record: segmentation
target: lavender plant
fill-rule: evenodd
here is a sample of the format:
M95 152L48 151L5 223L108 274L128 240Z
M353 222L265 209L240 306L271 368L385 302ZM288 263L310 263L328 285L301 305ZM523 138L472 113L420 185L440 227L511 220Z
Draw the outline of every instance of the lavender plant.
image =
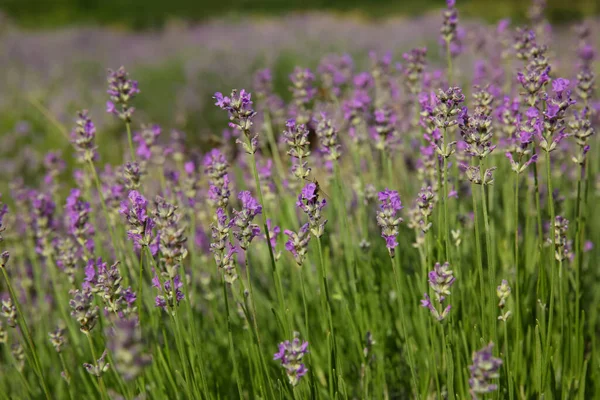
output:
M600 192L597 142L600 108L595 90L597 31L594 20L570 34L560 30L550 38L542 2L535 2L530 15L531 27L489 26L457 16L463 4L450 0L430 28L406 20L409 29L424 33L420 41L384 23L359 36L356 24L289 17L285 31L274 26L277 38L256 40L254 25L201 28L198 35L216 31L220 39L208 38L205 53L244 43L231 64L216 56L209 66L184 65L185 85L172 108L147 93L142 73L139 86L123 68L109 72L107 110L124 130L109 126L95 110L95 95L78 97L76 104L92 110L78 112L71 137L61 122L71 108L60 99L30 102L37 116L0 137L4 178L0 208L0 392L8 398L280 399L392 398L441 399L596 398L600 392L598 358L599 306L597 260L600 220L592 210ZM318 48L302 49L295 24L348 48L349 55L329 55L318 61ZM291 35L302 66L289 71L275 58ZM211 96L194 103L205 91L253 83L254 91L238 90L213 94L219 115L201 107ZM216 68L228 79L199 82L196 68ZM422 45L441 37L444 62ZM79 80L92 94L105 83L71 79L65 89ZM288 77L290 93L280 93L281 79ZM13 123L0 114L1 129ZM155 115L155 104L169 116ZM197 45L182 32L179 39Z

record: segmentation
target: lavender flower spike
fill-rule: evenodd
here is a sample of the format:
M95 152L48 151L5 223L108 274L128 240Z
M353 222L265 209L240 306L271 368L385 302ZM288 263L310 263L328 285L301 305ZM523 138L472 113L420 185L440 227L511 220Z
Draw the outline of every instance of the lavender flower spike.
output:
M253 218L262 213L262 207L256 199L252 197L251 193L248 191L242 191L238 196L242 203L242 210L240 211L234 210L234 216L232 220L234 226L238 228L234 233L234 235L238 240L242 249L247 250L253 238L260 234L260 229L258 225L252 223Z
M326 199L319 200L319 189L317 184L310 182L302 190L300 196L299 194L296 206L306 213L309 219L310 232L316 237L319 238L324 234L324 227L328 220L322 220L321 210L326 206Z
M285 370L288 377L289 381L292 386L297 386L301 378L306 374L308 370L302 362L303 357L308 353L308 347L309 343L305 341L303 342L300 341L298 332L294 332L294 338L291 342L288 340L279 344L279 348L278 352L274 354L274 360L280 360L282 366Z
M433 270L429 272L428 277L429 285L434 292L436 302L439 304L441 310L443 307L443 303L448 295L450 295L450 288L455 281L455 278L448 262L443 263L445 264L436 263ZM434 317L439 321L445 320L451 309L451 305L449 305L440 312L437 307L433 305L430 298L426 292L424 295L424 300L421 300L421 305L429 309Z
M305 223L300 229L297 233L290 230L284 230L284 233L288 236L288 240L285 244L285 248L292 253L296 262L298 266L302 265L305 259L308 249L308 244L310 240L309 223Z
M257 135L250 137L250 131L253 124L253 120L257 113L252 107L253 103L251 99L251 94L243 89L239 92L234 88L231 93L230 97L224 96L220 92L216 92L213 98L216 100L215 105L228 112L230 121L229 126L233 129L241 131L248 140L248 144L237 140L248 154L252 154L256 153L258 146L258 140Z
M497 384L494 384L490 381L499 377L499 370L502 364L502 360L492 356L492 350L494 345L490 342L487 346L477 352L474 352L472 357L473 363L469 368L470 374L469 384L472 390L470 390L473 400L478 399L478 395L492 392L498 389Z
M403 208L398 192L387 189L377 194L380 202L380 208L377 212L377 223L381 228L381 235L386 241L386 246L391 257L394 257L394 250L398 245L397 238L399 225L404 219L397 217L397 213Z
M126 122L129 123L135 109L129 105L131 101L139 91L137 81L129 79L128 73L122 65L117 71L109 70L107 81L108 81L108 88L107 92L111 98L106 104L106 110L107 112L115 115Z
M79 162L89 162L94 161L97 157L95 138L96 129L95 126L89 117L87 110L78 111L78 116L76 120L76 126L71 134L71 141L77 152Z

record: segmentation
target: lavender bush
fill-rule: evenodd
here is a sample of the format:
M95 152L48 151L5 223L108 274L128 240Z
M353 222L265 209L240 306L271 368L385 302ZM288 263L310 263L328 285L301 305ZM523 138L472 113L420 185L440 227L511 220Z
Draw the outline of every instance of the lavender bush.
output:
M255 87L232 89L235 79L219 82L221 91L211 94L218 131L209 150L192 146L183 131L154 124L144 105L144 85L125 67L107 71L107 85L92 101L105 107L72 112L68 126L41 102L32 103L62 151L44 147L48 154L38 166L25 138L32 126L23 121L14 130L23 134L3 137L27 168L7 170L0 205L0 390L7 398L196 399L241 398L466 399L595 398L600 395L599 333L600 289L596 260L600 221L593 211L600 192L600 157L595 156L600 109L594 86L597 69L594 36L585 24L557 39L544 19L544 2L534 2L529 26L513 26L506 20L493 27L462 23L454 0L436 20L437 41L416 44L399 58L377 46L362 62L347 55L328 55L317 64L289 69L285 95L277 91L274 73L263 68L245 79ZM106 134L117 131L122 146L108 146ZM560 43L569 43L577 57L569 57ZM111 124L95 122L113 116Z

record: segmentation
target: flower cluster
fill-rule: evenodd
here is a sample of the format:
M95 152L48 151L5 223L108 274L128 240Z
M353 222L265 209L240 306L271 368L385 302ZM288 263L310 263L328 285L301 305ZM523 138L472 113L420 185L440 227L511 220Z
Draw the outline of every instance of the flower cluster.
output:
M238 92L235 88L231 93L230 97L224 96L219 92L215 93L214 98L216 101L215 105L228 112L230 121L229 126L233 129L241 131L249 142L247 143L243 142L238 139L237 143L241 143L245 151L250 154L254 154L257 150L258 144L258 140L257 135L251 136L251 129L253 124L253 120L257 113L252 107L253 103L251 99L251 94L243 89Z
M60 327L56 327L55 331L49 333L49 338L51 343L55 349L58 354L62 351L62 347L64 346L66 342L66 338L64 336L64 329Z
M300 229L297 233L293 231L289 230L284 230L284 233L288 236L288 240L285 244L285 248L292 253L296 262L299 267L304 263L308 250L308 246L310 239L310 234L309 223L305 223Z
M559 215L556 215L554 223L555 245L555 256L556 260L561 261L567 260L573 257L572 249L572 245L571 241L567 237L567 233L569 225L569 221L565 218Z
M71 134L71 141L77 152L79 161L83 163L91 162L97 159L97 154L95 140L96 129L94 124L88 115L88 110L83 110L78 112L78 116L76 120L76 125Z
M17 312L16 307L10 297L3 300L2 298L0 311L2 316L7 319L7 322L10 327L16 328L17 324Z
M227 206L230 195L229 182L229 177L227 173L228 166L229 166L225 157L218 149L214 149L205 155L203 162L205 174L209 177L209 189L208 198L212 206L223 208Z
M301 125L308 123L310 119L308 112L306 110L307 105L313 98L317 92L313 85L315 77L311 71L307 68L296 67L294 71L289 77L292 84L290 88L296 110L298 123Z
M155 200L154 220L156 224L157 231L157 235L159 239L158 245L161 268L164 268L165 276L172 280L176 276L183 259L187 256L188 252L185 246L187 239L185 235L186 227L181 222L181 216L176 207L158 195Z
M294 337L292 341L287 340L279 344L279 348L278 352L274 354L274 360L280 360L281 365L284 369L291 385L295 387L299 383L301 378L306 374L308 370L302 361L304 357L308 352L308 342L304 341L300 341L298 332L294 332Z
M325 154L327 159L331 161L336 161L341 157L341 153L339 141L336 128L333 125L331 119L328 119L325 113L321 113L321 119L318 123L316 130L316 134L320 141L322 149Z
M338 97L341 93L341 86L348 82L352 78L353 60L348 54L340 55L332 54L323 58L317 69L323 89L332 97Z
M138 145L136 151L136 155L140 157L141 160L146 161L153 161L160 164L162 160L161 148L156 142L162 131L159 125L142 125L141 131L136 134L133 139Z
M422 82L423 74L426 64L427 48L414 48L409 52L403 54L404 63L402 64L401 69L404 79L403 81L408 93L410 93L414 96L420 94L422 87Z
M99 308L94 303L93 294L91 288L87 286L80 289L76 289L69 291L72 297L69 303L71 310L71 314L77 321L80 325L80 330L84 333L89 333L95 326L98 321L99 316L98 312Z
M233 257L235 253L235 248L228 240L232 222L227 220L227 216L224 210L219 208L216 213L216 219L211 224L211 237L210 250L213 254L217 267L223 270L224 274L224 278L227 283L231 284L238 278L235 267L235 261Z
M158 249L158 237L154 235L153 230L155 226L155 221L149 216L147 211L148 201L138 191L132 190L128 196L129 202L125 201L121 204L120 212L125 219L128 225L128 229L127 234L129 238L133 242L136 249L141 251L142 247L147 247L154 256Z
M49 256L54 253L54 249L52 243L57 223L55 219L55 212L56 208L55 204L48 194L40 193L34 193L33 191L31 200L32 216L32 229L34 234L36 246L36 250L40 255Z
M95 364L84 363L83 366L89 374L97 377L101 377L104 373L108 371L111 365L106 361L107 353L106 349L102 354L100 358L96 360Z
M400 197L397 191L387 189L377 194L380 202L380 208L377 212L377 223L381 229L381 234L385 241L390 257L395 257L394 249L398 246L397 237L399 232L398 228L403 219L397 216L397 214L403 207L401 203Z
M286 123L286 129L283 133L285 141L289 148L287 154L298 161L292 166L292 172L297 179L304 179L309 176L311 169L307 166L307 162L302 160L307 158L311 153L309 146L310 144L308 137L309 132L304 124L298 124L295 119L289 119Z
M167 311L167 309L174 309L186 297L181 289L183 286L179 275L177 275L171 280L166 280L161 286L161 281L158 275L154 271L154 276L152 280L152 286L157 289L159 294L155 298L155 306Z
M568 108L576 102L570 98L571 92L569 88L570 82L566 79L559 78L552 81L552 89L553 95L546 100L546 109L543 113L543 128L541 133L538 137L540 142L540 147L549 153L555 150L562 139L567 136L566 131L565 115Z
M498 388L497 384L492 383L492 380L499 377L499 370L502 364L502 360L493 356L492 352L494 344L490 342L485 348L473 353L472 360L473 364L469 367L470 375L469 384L471 388L471 392L474 399L478 399L478 395L494 392Z
M325 199L319 199L320 190L318 184L310 181L302 190L295 205L304 212L308 216L310 229L311 233L316 237L319 238L323 235L325 226L328 220L322 220L322 210L326 205L327 203Z
M109 313L113 313L122 317L135 313L136 311L135 303L137 298L131 287L125 288L122 284L123 279L118 267L118 262L113 263L110 267L100 258L96 260L90 259L87 264L85 270L85 274L84 289L88 289L99 295L105 305L105 311Z
M253 218L262 213L262 207L256 199L252 197L251 193L248 191L243 191L239 193L238 197L242 204L242 209L239 211L234 210L234 216L232 219L232 223L237 229L233 233L239 242L240 246L243 250L247 250L253 238L260 234L260 229L258 225L252 223Z
M447 305L444 309L443 303L447 296L450 295L450 288L455 281L455 278L448 262L443 263L445 264L436 263L433 270L429 272L428 277L429 285L435 294L435 299L442 310L441 313L432 302L428 294L424 293L424 298L421 302L421 305L429 309L434 317L439 321L444 320L448 315L451 309L451 305Z
M508 298L511 293L511 289L507 281L503 279L501 283L497 288L496 293L499 299L498 307L503 310L506 304ZM498 319L505 322L511 316L511 311L508 311L498 317Z
M90 203L83 200L79 189L72 189L70 194L66 200L65 217L66 215L66 224L68 232L86 252L88 254L94 254L94 241L93 236L95 231L90 219L91 208Z
M116 70L109 70L107 81L108 83L108 92L110 100L106 104L106 110L107 112L115 115L124 121L129 123L136 108L130 106L130 103L139 92L138 83L136 81L129 79L129 75L123 66Z

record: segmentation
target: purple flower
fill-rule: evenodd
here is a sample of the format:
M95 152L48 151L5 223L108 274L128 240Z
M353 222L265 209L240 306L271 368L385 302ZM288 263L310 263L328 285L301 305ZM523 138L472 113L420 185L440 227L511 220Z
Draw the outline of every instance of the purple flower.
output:
M137 190L131 190L128 197L129 202L125 201L121 204L120 212L125 218L128 224L128 229L127 234L129 239L133 241L136 250L141 250L142 246L147 246L154 256L158 249L157 237L152 233L155 226L155 221L149 217L147 211L148 202Z
M90 332L96 324L99 316L98 311L98 306L94 306L93 295L91 289L85 287L80 290L79 289L71 290L70 293L72 297L69 303L71 310L71 315L77 320L80 325L80 330L85 333Z
M253 238L260 234L260 229L258 225L252 223L253 218L262 213L262 207L249 191L241 191L238 196L242 204L242 210L238 211L234 209L234 216L232 219L233 226L237 228L233 233L238 240L242 249L247 250Z
M319 199L319 186L315 183L309 182L302 190L295 205L302 210L308 216L309 220L310 231L315 237L319 238L323 235L325 226L328 220L322 220L322 210L327 204L325 199Z
M32 213L32 227L34 234L36 246L36 251L40 254L47 256L55 252L52 243L52 238L55 232L56 224L54 212L56 208L55 204L49 195L42 193L31 192L30 198Z
M81 191L78 189L72 189L70 194L66 200L66 210L65 208L66 223L68 231L77 241L79 245L90 253L94 253L94 243L93 238L94 232L94 228L91 223L90 218L91 207L89 202L84 201L81 197Z
M378 193L378 198L380 202L380 208L377 212L377 224L381 227L382 236L386 241L386 246L388 250L390 257L395 257L394 250L398 245L396 238L398 234L398 228L403 219L397 216L397 213L403 208L401 202L398 192L386 189L383 191Z
M168 279L161 285L160 279L154 270L154 276L152 280L152 286L157 289L159 294L155 298L155 306L167 311L168 308L174 309L185 297L185 296L182 290L183 284L180 279L179 275L177 275L171 280ZM174 289L171 287L174 286Z
M230 97L224 96L219 92L216 92L214 96L216 106L228 112L230 121L229 126L234 129L244 132L245 135L249 135L250 130L253 124L253 120L256 115L256 113L252 107L253 103L251 99L251 94L243 89L238 92L235 88L231 93Z
M187 239L185 235L186 229L182 222L182 218L177 207L167 201L160 196L156 196L155 201L155 209L153 215L157 230L157 237L159 238L158 245L162 267L162 273L171 280L175 277L182 262L188 253L187 249L185 245Z
M332 121L328 119L325 113L321 113L321 119L318 123L316 130L317 137L319 138L322 150L326 155L327 160L332 161L338 160L341 156L340 146L336 128L333 125Z
M289 147L287 154L294 158L294 164L292 169L294 176L300 180L307 178L310 173L311 169L307 167L307 163L302 160L305 159L311 154L310 147L310 143L308 137L309 132L307 128L304 124L298 124L295 119L289 119L286 123L286 129L283 133L285 142Z
M285 249L291 252L298 266L301 266L304 262L308 250L308 246L310 239L309 223L305 223L300 229L297 233L290 230L284 230L284 233L288 236L288 240L285 244Z
M454 284L455 278L448 262L443 263L445 264L436 263L433 270L428 273L428 279L429 285L435 294L436 303L439 303L440 309L439 309L432 303L430 298L426 292L424 295L424 300L421 300L421 305L429 309L433 316L439 321L444 320L448 315L451 309L451 305L447 305L444 309L443 303L447 296L450 295L450 287Z
M88 114L87 110L78 111L78 116L76 120L76 125L71 134L71 141L77 152L79 162L89 162L94 161L97 157L95 138L96 129Z
M107 94L108 92L110 100L106 103L106 110L107 112L115 115L126 122L129 123L135 109L129 105L131 101L139 92L137 81L130 80L128 74L123 66L115 71L109 69L108 78L107 77L108 87Z
M265 98L270 95L273 91L272 82L272 74L270 69L267 68L257 71L254 76L254 82L253 86L254 92L260 99Z
M304 341L300 341L298 332L294 332L294 338L291 342L288 340L279 344L278 352L274 354L273 360L280 360L281 365L285 370L291 385L296 386L308 370L302 362L303 357L308 353L308 342Z
M313 98L317 91L312 86L315 78L311 71L307 68L296 67L293 72L289 77L292 84L291 90L294 100L297 104L302 106L308 103Z
M472 359L473 363L469 368L470 374L469 384L471 388L471 395L476 399L478 395L483 394L490 393L498 389L497 384L492 383L492 380L499 378L499 370L502 364L502 360L493 356L492 352L494 344L490 342L487 346L480 350L473 353Z
M140 156L141 159L147 161L151 159L153 155L153 150L156 157L157 148L156 144L158 137L161 133L161 129L159 125L154 125L148 126L142 125L141 131L135 135L133 139L138 145L136 152L136 155Z

